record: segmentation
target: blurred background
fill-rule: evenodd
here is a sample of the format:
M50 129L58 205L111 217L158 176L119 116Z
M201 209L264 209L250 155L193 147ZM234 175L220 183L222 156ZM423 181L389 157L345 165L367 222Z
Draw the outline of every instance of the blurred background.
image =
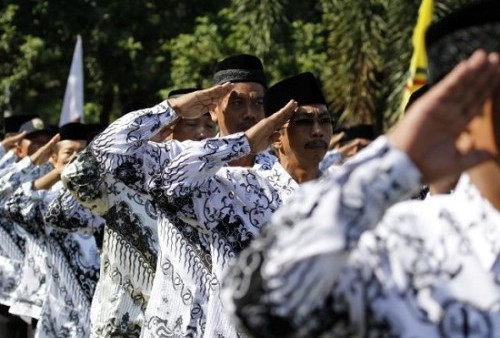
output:
M379 131L387 130L400 116L401 99L412 53L411 38L421 0L277 0L269 1L247 0L182 0L110 0L106 1L88 0L1 0L0 25L0 109L4 115L37 114L54 125L58 122L77 35L81 35L83 44L84 94L84 116L87 123L109 123L125 111L157 104L173 88L199 86L208 88L215 62L228 55L238 53L251 53L262 58L270 84L301 71L311 71L319 77L337 125L363 123L374 124ZM435 0L433 17L437 18L468 0Z

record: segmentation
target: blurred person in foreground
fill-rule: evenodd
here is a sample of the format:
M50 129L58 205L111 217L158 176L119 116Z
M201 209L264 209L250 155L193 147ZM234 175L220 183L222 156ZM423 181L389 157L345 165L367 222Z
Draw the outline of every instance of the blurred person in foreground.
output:
M412 106L403 120L386 136L380 137L343 167L342 171L328 179L305 185L288 204L276 212L263 237L253 242L251 248L241 254L239 262L226 280L224 298L238 322L256 337L273 337L365 336L372 337L494 337L500 334L500 288L498 284L500 273L500 113L500 1L480 1L461 8L431 26L426 35L426 44L433 87ZM454 193L425 200L397 203L416 191L422 182L431 183L460 173L461 177Z

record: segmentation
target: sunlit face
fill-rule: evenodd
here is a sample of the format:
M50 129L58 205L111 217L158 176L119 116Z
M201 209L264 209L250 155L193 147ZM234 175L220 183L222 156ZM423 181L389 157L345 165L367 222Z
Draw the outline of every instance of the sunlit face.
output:
M16 152L19 158L21 159L25 157L33 154L39 149L51 140L51 136L47 134L38 134L21 140L16 148Z
M216 114L218 123L220 130L220 134L223 136L247 130L265 117L263 103L265 90L264 86L258 83L250 82L234 83L234 89L220 101L214 111Z
M330 115L326 106L322 104L301 105L296 111L290 120L281 131L279 144L280 152L286 157L299 163L308 164L314 163L318 165L327 152L329 143L333 133L332 121Z
M55 153L52 157L52 162L55 168L63 168L73 157L75 155L86 147L87 142L83 140L65 140L58 142Z
M212 119L211 115L208 113L197 119L180 119L174 126L172 134L172 138L179 141L192 140L198 141L215 136L217 132L216 123Z

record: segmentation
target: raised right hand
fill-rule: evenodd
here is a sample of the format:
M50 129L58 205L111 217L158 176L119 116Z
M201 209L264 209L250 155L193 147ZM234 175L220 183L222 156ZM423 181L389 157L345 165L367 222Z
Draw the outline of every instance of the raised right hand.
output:
M260 121L255 125L246 131L245 134L247 137L251 148L251 152L255 154L265 150L269 147L272 142L272 137L293 115L298 105L297 101L291 100L280 110L272 115Z
M230 92L234 87L233 83L225 83L221 85L217 85L207 89L192 92L168 100L169 105L183 118L188 119L194 119L198 118L205 113L213 109L217 102Z
M444 78L435 85L412 105L404 118L387 136L391 143L408 154L422 174L424 182L431 183L446 177L455 176L468 169L484 161L491 159L492 155L485 151L474 147L467 149L460 149L457 145L457 139L474 117L482 112L486 100L490 98L493 92L500 84L500 61L498 53L492 53L488 55L483 51L476 51L470 58L460 63Z
M53 153L55 149L56 144L60 141L60 134L56 134L52 139L39 149L32 155L31 154L30 158L33 164L38 165L47 162Z
M13 148L25 137L26 133L27 132L22 132L15 135L7 137L3 140L2 140L0 144L7 150L9 150Z

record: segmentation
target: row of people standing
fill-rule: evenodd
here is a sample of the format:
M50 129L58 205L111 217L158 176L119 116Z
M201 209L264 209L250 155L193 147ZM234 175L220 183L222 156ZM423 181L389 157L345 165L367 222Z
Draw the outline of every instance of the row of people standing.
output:
M88 323L90 306L99 273L99 253L95 236L102 230L103 222L74 200L72 208L49 209L51 204L64 189L59 179L61 171L74 155L86 146L88 135L84 126L78 123L65 124L57 131L47 128L40 118L26 115L6 119L6 129L18 132L13 135L7 135L0 147L3 153L0 183L1 206L0 239L2 270L0 291L2 308L12 316L17 316L36 327L36 335L40 337L70 335ZM19 337L27 331L22 325L15 325L9 333L14 337ZM69 233L64 229L69 226L75 226L78 221L81 232Z
M214 76L214 87L167 100L151 108L131 112L113 123L92 142L64 171L62 178L68 188L84 206L106 219L101 264L101 273L92 308L92 335L98 337L120 336L131 337L191 336L196 337L235 337L242 336L224 309L220 297L220 283L233 259L258 235L275 210L289 199L300 183L319 178L319 164L325 155L332 135L332 122L324 97L312 73L303 73L280 82L268 89L261 60L251 55L237 55L225 59L218 64ZM159 143L150 141L165 128L180 121L198 118L208 111L218 121L219 135L199 142L171 140ZM266 151L272 145L277 157Z
M227 315L219 298L220 283L230 263L259 233L274 211L292 195L299 183L318 178L321 174L319 164L327 151L332 134L332 121L318 83L311 73L304 73L287 79L268 89L261 60L251 55L237 55L221 60L214 74L214 87L206 90L180 92L154 107L131 112L110 125L87 146L90 138L83 124L73 123L61 127L57 135L45 128L41 120L28 116L16 135L5 138L0 149L14 148L2 155L2 177L0 181L5 232L2 236L2 271L4 294L8 294L4 303L10 313L37 321L35 336L40 337L136 337L179 336L234 337L241 335ZM24 310L16 310L22 297L28 305ZM216 137L215 120L220 134ZM79 155L67 164L80 151Z

